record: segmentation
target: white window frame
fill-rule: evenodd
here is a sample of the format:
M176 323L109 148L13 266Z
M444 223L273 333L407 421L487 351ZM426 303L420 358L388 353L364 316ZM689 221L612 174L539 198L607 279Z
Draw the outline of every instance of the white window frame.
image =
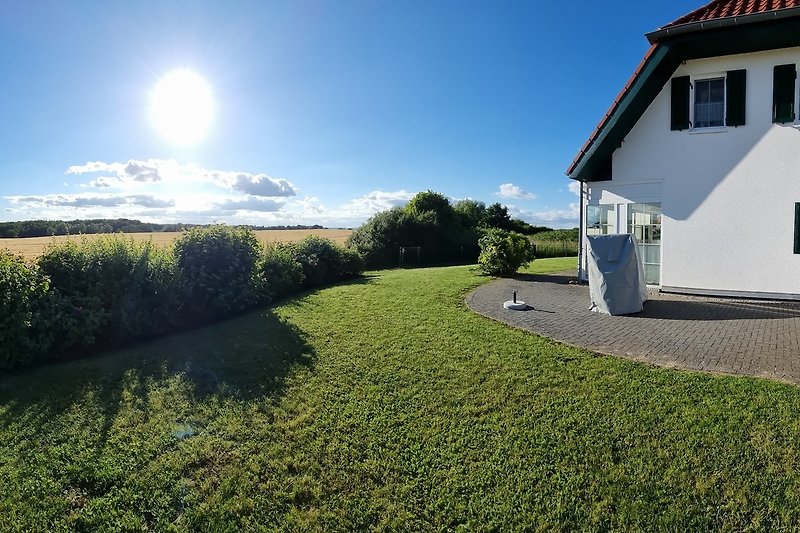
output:
M725 110L727 109L727 72L718 72L706 73L699 75L690 75L690 104L689 108L690 118L690 125L689 133L693 134L712 133L726 132L728 128L727 125L727 118ZM696 82L714 80L716 79L722 79L724 84L723 97L723 126L695 127L695 90Z
M600 203L596 204L587 204L586 209L586 235L600 235L615 234L619 232L618 223L617 205L611 203ZM606 208L613 212L613 219L609 217L611 223L601 224L594 226L589 225L589 208ZM590 233L589 231L596 229L601 230L601 233ZM614 230L611 232L607 231L610 229Z
M664 256L664 204L662 198L649 197L632 199L626 205L626 215L625 226L626 232L634 233L628 227L628 218L630 211L630 206L633 205L652 204L657 203L660 205L660 211L661 223L659 224L660 228L659 257L660 255L659 272L659 280L658 284L647 284L652 287L658 287L662 286L663 280Z

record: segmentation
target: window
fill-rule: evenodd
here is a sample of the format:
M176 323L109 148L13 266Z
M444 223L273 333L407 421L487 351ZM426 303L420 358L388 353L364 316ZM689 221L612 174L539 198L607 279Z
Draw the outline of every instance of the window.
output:
M661 248L661 203L628 204L628 233L634 234L639 243L640 254L644 268L645 282L649 284L660 284Z
M587 206L587 235L599 235L612 234L616 233L615 214L615 210L614 205L607 205L591 206Z
M694 92L694 128L720 127L725 125L724 115L725 97L725 78L716 78L714 79L696 80Z
M787 123L794 122L796 118L795 102L796 100L796 68L794 64L776 65L773 70L773 114L772 119L773 123Z
M711 128L727 126L735 127L745 125L746 109L746 70L735 70L727 72L722 76L691 80L689 76L674 77L671 82L671 130L677 130Z
M793 254L800 254L800 203L795 203L795 210L794 233L794 247Z

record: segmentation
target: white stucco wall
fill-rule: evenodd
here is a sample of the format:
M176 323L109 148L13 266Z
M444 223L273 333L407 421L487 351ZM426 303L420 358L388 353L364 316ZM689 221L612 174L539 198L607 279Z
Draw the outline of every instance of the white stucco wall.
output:
M670 86L669 81L613 155L613 180L590 184L588 203L592 204L661 201L663 213L661 285L681 288L790 294L800 294L800 255L793 255L794 203L800 201L800 127L771 124L773 66L788 63L800 64L800 47L782 50L690 61L680 66L673 76L689 75L700 79L737 69L747 69L746 125L717 132L670 131ZM620 233L626 231L621 219Z

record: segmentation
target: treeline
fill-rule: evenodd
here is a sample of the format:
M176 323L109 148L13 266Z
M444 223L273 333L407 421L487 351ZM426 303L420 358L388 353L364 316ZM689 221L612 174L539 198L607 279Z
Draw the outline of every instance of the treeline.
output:
M496 230L516 233L529 236L551 232L552 228L531 225L521 220L512 218L507 208L499 203L488 205L476 200L462 200L453 204L442 194L430 190L416 194L405 207L398 207L376 214L350 235L348 245L358 251L371 269L396 266L400 263L407 265L429 265L474 262L479 258L479 240L487 231ZM400 250L411 249L408 262L402 260Z
M540 232L535 235L535 241L546 241L569 242L575 243L577 246L579 235L579 228L571 228L569 229L557 229Z
M178 232L198 227L208 227L209 225L178 223L165 224L144 222L133 219L117 218L119 219L78 219L70 221L54 220L39 220L4 222L0 223L0 238L12 238L37 237L61 235L131 233L174 232ZM247 229L254 230L285 230L294 229L298 230L325 229L319 225L302 225L288 226L280 225L278 226L242 226Z

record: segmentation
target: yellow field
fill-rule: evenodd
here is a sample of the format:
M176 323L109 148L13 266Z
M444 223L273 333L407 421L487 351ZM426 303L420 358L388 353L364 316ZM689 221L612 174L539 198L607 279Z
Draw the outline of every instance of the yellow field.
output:
M5 248L15 253L23 255L27 259L33 259L43 253L46 248L54 243L62 242L67 239L79 240L83 238L90 240L106 236L102 234L94 234L91 235L20 238L0 239L0 248ZM322 229L320 230L265 230L253 231L263 243L286 242L293 242L298 241L309 235L316 235L330 239L342 245L353 230L346 229ZM138 241L152 239L155 244L160 245L170 244L181 234L178 232L158 232L154 233L127 233L123 235L127 238L132 238Z

